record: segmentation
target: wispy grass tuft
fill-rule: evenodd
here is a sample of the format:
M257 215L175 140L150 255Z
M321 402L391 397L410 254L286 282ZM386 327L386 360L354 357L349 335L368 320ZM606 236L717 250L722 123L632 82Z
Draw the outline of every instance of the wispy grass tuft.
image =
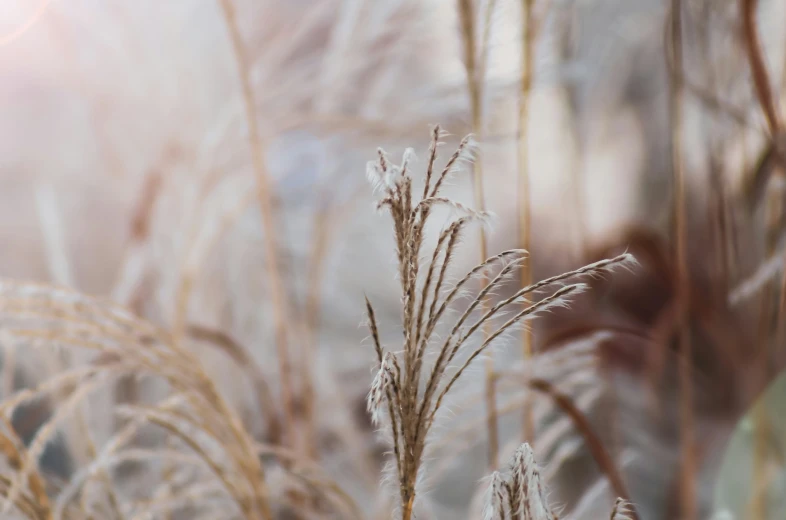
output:
M439 130L434 130L422 197L417 201L408 151L399 165L392 164L383 150L379 150L377 160L368 164L367 173L372 185L382 191L378 207L387 210L392 217L401 292L403 344L401 350L388 350L381 343L378 323L371 302L366 301L369 325L379 367L368 397L368 409L375 423L389 432L402 520L412 519L417 493L416 488L432 426L448 395L476 360L487 352L506 332L519 329L525 321L550 308L566 306L572 298L588 287L582 283L565 284L569 279L580 276L592 276L632 262L632 257L626 254L547 279L517 290L512 296L494 303L495 291L511 281L510 273L521 266L527 253L522 250L510 250L491 256L471 270L450 287L446 287L446 275L456 255L460 236L469 224L485 217L483 212L461 211L462 215L445 226L431 252L424 251L426 225L433 206L423 201L440 200L439 189L443 180L451 174L455 160L462 152L466 139L439 174L433 173ZM446 310L458 305L460 293L471 289L471 285L480 285L453 323L447 321ZM541 291L550 289L554 292L532 303L527 300ZM442 341L435 333L440 326L448 330ZM420 264L423 257L430 259L427 267Z
M506 471L492 473L486 497L483 516L484 520L558 520L559 518L548 500L546 487L544 483L532 449L528 443L523 443L514 453ZM630 520L635 517L629 515L630 503L618 498L610 514L611 520Z

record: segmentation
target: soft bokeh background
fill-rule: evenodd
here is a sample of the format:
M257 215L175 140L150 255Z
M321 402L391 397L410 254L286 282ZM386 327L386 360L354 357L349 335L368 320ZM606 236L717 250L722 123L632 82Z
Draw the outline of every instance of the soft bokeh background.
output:
M742 306L729 304L729 294L781 249L783 171L777 164L762 174L760 165L771 136L757 99L740 31L739 1L683 1L685 91L680 138L687 191L687 261L693 282L674 276L673 81L667 64L669 3L663 0L536 0L533 81L525 130L532 232L531 265L536 280L626 248L638 256L643 268L578 304L575 313L558 313L535 326L535 342L545 350L596 348L604 353L596 371L566 386L602 431L613 407L620 426L608 435L643 518L677 518L680 455L677 434L676 354L670 346L661 357L652 353L671 341L675 295L690 292L686 322L694 328L697 428L706 450L699 476L700 518L715 513L713 486L728 435L753 398L782 367L778 340L761 340L778 320L762 318L779 285L780 264L771 266ZM0 276L54 283L117 301L159 326L182 334L254 434L263 437L266 428L253 387L226 356L189 331L196 327L225 333L249 351L275 396L280 387L265 250L238 65L220 3L212 0L3 0L0 13ZM370 514L386 509L376 479L375 441L362 409L375 357L362 327L364 294L375 302L386 343L398 342L399 301L389 221L375 210L364 167L379 145L397 159L406 146L415 147L421 170L432 124L449 131L442 160L472 127L456 2L445 0L235 0L234 4L250 72L265 163L272 179L276 240L287 300L288 344L300 388L313 381L319 461ZM489 239L490 252L520 246L519 83L523 21L520 2L477 3L478 28L488 27L488 60L477 154L482 163L486 206L497 215ZM444 428L446 469L430 485L431 514L443 519L477 514L485 460L482 400L456 402L454 422ZM545 401L536 449L553 482L555 499L574 518L605 518L614 498L569 424L556 421ZM757 26L778 108L786 71L786 3L761 0ZM45 379L51 368L38 357L19 351L17 385ZM92 425L106 438L113 429L111 395L92 402ZM503 417L503 458L520 442L519 413ZM450 196L473 205L469 165L451 181ZM650 413L648 366L661 366L660 413ZM458 263L469 269L477 260L477 237L468 237ZM500 367L522 362L516 342L496 360ZM68 441L51 458L67 475ZM476 397L484 387L481 376L463 390ZM449 445L450 430L467 428L460 443ZM750 346L753 341L777 352L770 357Z

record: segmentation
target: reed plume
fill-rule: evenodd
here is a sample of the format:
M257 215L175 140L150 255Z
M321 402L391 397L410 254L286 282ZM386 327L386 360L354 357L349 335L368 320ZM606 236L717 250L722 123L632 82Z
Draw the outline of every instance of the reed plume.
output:
M506 472L497 471L492 474L486 496L483 513L483 520L560 520L548 502L547 491L532 449L528 443L524 443L515 452ZM618 497L610 514L610 520L630 520L634 518L630 504Z
M368 399L368 409L374 423L388 430L391 436L392 460L398 485L402 520L411 520L415 506L416 486L431 429L447 395L466 372L468 367L508 333L518 329L538 313L554 307L567 305L571 298L587 288L583 283L563 283L572 278L583 275L593 275L632 262L632 256L626 254L520 288L509 297L494 303L494 293L513 281L517 271L526 259L527 252L520 249L505 251L490 257L472 269L450 287L446 276L456 255L462 233L471 222L488 220L489 213L476 211L440 195L440 189L462 159L469 159L472 137L465 137L440 172L434 170L441 132L438 126L432 132L422 193L419 200L415 194L411 165L414 155L411 149L405 151L401 164L393 165L383 150L378 150L378 158L367 165L367 176L375 189L383 192L377 206L392 216L401 292L403 347L398 351L386 350L382 344L373 306L366 300L369 327L379 365ZM431 252L424 251L426 224L435 206L445 206L458 215L440 233ZM453 323L447 323L448 310L457 305L474 285L479 285ZM551 294L533 303L528 303L534 293L558 287ZM439 326L446 326L445 339L438 339L435 333ZM490 331L475 342L475 334L487 327ZM424 266L420 263L424 256L430 259ZM425 359L435 359L426 367Z

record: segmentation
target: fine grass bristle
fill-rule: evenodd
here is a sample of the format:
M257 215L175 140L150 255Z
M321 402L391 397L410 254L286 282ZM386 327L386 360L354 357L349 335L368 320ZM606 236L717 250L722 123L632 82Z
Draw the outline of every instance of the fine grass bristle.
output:
M494 290L511 281L510 274L524 263L526 250L506 251L490 257L472 269L446 292L442 290L445 278L457 251L460 232L470 223L484 216L439 195L441 177L429 192L430 173L435 159L437 131L433 135L424 191L429 196L418 201L413 196L413 180L406 157L401 166L391 164L383 151L379 150L377 164L368 168L372 185L378 189L380 177L385 179L380 207L387 208L392 219L401 288L403 346L399 353L385 351L380 342L377 324L372 304L366 299L369 327L380 366L368 397L368 408L374 423L390 430L402 520L412 519L417 493L416 487L431 429L449 393L477 358L486 353L500 337L550 308L565 306L577 294L588 288L582 282L559 287L565 280L585 276L595 276L633 263L633 257L627 254L594 263L522 288L509 297L492 304ZM427 255L431 260L424 279L420 274L426 223L431 213L432 200L462 210L464 216L449 223L439 236L433 251ZM452 325L445 323L445 311L455 303L460 290L475 280L482 286ZM553 293L529 305L523 296L556 287ZM450 331L443 341L436 340L434 330L443 325L450 325ZM523 303L527 304L500 325L495 319ZM422 370L428 353L437 354L429 370ZM478 345L473 343L475 332L485 331ZM538 494L542 488L536 470L528 479L537 478ZM447 171L460 154L460 150L449 159ZM487 277L489 269L499 269L494 277ZM435 267L441 258L439 272L434 283ZM460 365L452 365L458 359L464 360ZM517 497L508 491L509 499Z

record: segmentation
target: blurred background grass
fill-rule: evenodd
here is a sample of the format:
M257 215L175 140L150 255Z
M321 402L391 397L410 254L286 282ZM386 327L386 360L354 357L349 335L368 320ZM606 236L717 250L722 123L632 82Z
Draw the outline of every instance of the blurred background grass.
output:
M486 207L497 215L488 251L521 246L521 208L529 207L531 275L536 280L622 250L634 252L642 266L632 274L602 281L569 312L555 312L533 326L536 355L588 346L597 355L589 368L553 375L599 429L625 477L642 518L708 518L726 506L743 519L781 518L783 507L739 486L776 459L731 442L734 476L719 471L729 437L758 394L784 367L782 327L784 203L781 120L786 58L786 5L776 0L588 0L486 1L471 3L476 35L474 54L486 67L474 77L483 88L477 108L470 101L458 3L446 0L237 0L232 2L245 55L236 53L219 1L7 0L0 10L0 276L53 283L113 300L168 331L195 353L255 438L272 440L270 417L260 412L259 385L237 376L245 371L214 346L217 336L243 346L278 406L282 402L282 362L266 255L274 244L286 302L286 344L294 375L292 403L271 415L293 414L299 434L284 443L318 461L369 514L386 510L376 479L378 445L362 409L374 356L360 327L364 293L374 300L382 322L397 323L399 311L390 232L372 205L363 170L379 145L397 157L405 146L415 146L422 170L430 128L437 123L450 132L447 150L469 131L477 133ZM605 517L614 498L574 429L545 401L537 401L534 447L549 473L556 500L575 518ZM447 451L430 495L433 516L462 515L487 471L482 377L455 403L454 422L439 433ZM497 361L496 369L512 368L509 386L500 385L499 402L503 461L521 440L522 370L526 367L517 338ZM28 349L4 343L4 394L46 380L59 366ZM165 391L152 384L119 386L88 406L99 444L114 432L113 404L160 397ZM269 178L275 235L266 234L249 139L249 116L259 125L258 143ZM73 432L64 431L61 449L50 463L64 479L73 471ZM14 421L25 438L46 418L51 403L43 401ZM448 194L463 203L474 204L469 172L456 177ZM469 235L458 262L467 269L477 262L478 237ZM782 398L773 397L772 408L742 423L766 428ZM697 445L686 448L684 425L686 401ZM244 68L254 95L249 113L241 89ZM383 341L395 344L401 332L383 326ZM531 89L522 89L522 72L530 70Z

